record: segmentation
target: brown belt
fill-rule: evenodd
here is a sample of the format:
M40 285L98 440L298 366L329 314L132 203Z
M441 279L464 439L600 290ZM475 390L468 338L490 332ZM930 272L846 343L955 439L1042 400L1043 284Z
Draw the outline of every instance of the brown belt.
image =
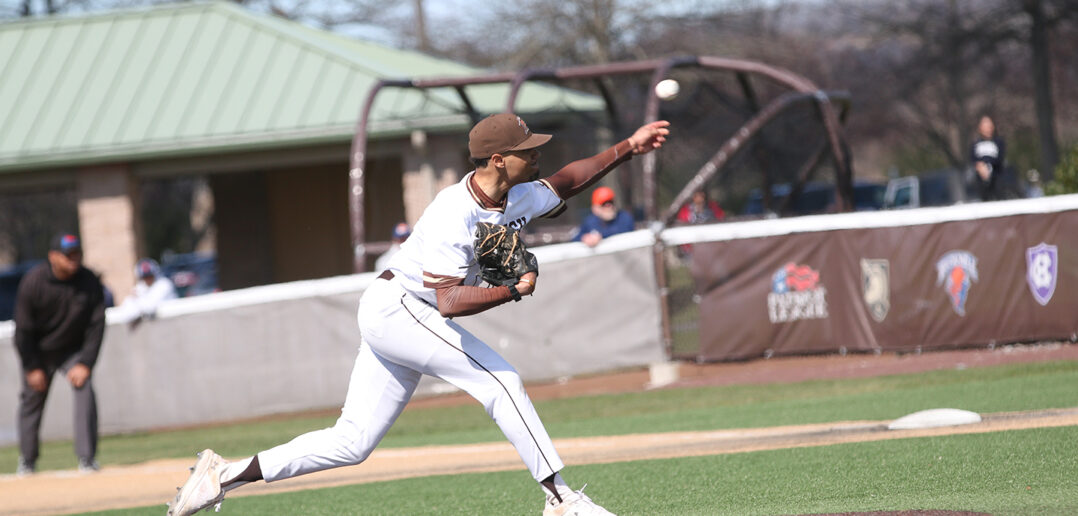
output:
M387 269L387 270L383 271L377 278L378 279L391 280L394 278L394 273L393 275L392 271Z

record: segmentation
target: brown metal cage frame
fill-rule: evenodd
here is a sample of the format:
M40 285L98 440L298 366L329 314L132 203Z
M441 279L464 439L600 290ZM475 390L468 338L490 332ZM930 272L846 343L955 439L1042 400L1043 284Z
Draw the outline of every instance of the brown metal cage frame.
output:
M667 77L672 69L693 67L733 72L737 77L745 96L755 104L755 95L748 77L757 75L791 90L761 108L734 133L678 194L670 205L660 212L657 204L656 157L654 153L645 154L643 162L644 210L647 220L660 223L663 228L672 221L680 207L736 154L740 148L768 122L793 105L805 101L814 101L827 135L827 141L798 172L798 182L780 210L796 196L824 155L831 154L835 166L837 211L852 210L852 173L841 124L849 107L848 93L822 91L810 80L786 70L758 62L709 56L691 56L674 58L558 68L550 70L528 69L513 73L499 73L477 76L423 79L379 80L369 91L362 108L351 148L349 178L349 217L355 272L364 272L368 253L388 246L388 242L365 242L364 200L365 196L365 170L371 109L378 94L386 88L410 88L415 89L454 88L474 124L481 118L465 90L466 85L505 83L511 86L504 111L513 112L520 89L528 81L582 79L594 79L608 112L614 112L612 97L601 79L607 76L650 73L652 86ZM643 120L647 123L658 119L660 100L650 87ZM770 178L765 178L764 200L766 207L771 205ZM839 103L840 111L836 112L834 102Z
M828 92L821 90L811 81L789 71L758 62L708 56L693 56L666 59L567 67L550 70L526 69L516 73L500 73L481 76L406 80L381 80L372 87L363 106L352 143L349 176L349 208L355 272L365 271L368 252L382 249L386 243L366 243L363 217L365 189L364 180L369 118L375 98L384 88L453 88L459 96L473 124L481 120L465 90L465 86L482 84L507 83L511 85L505 111L513 112L520 89L528 81L544 80L593 79L609 113L613 115L615 110L611 94L600 78L616 75L651 73L651 81L643 121L647 123L658 120L660 101L654 91L654 85L667 77L672 69L692 67L733 72L737 77L743 93L754 109L754 115L736 131L682 189L668 207L660 213L657 200L656 153L645 154L643 162L644 211L652 229L656 234L673 221L680 206L725 166L744 144L762 129L766 123L794 105L803 102L814 102L828 138L798 171L793 191L778 209L780 213L797 197L825 154L830 154L835 168L836 211L852 210L853 185L849 154L841 126L849 108L849 95L843 92ZM672 338L668 301L668 284L663 260L664 244L657 237L654 245L655 273L660 299L663 344L668 357L671 352ZM762 108L758 106L749 76L758 75L791 90L777 97ZM765 173L763 194L765 207L772 206L770 177ZM840 110L836 112L834 102L838 102Z

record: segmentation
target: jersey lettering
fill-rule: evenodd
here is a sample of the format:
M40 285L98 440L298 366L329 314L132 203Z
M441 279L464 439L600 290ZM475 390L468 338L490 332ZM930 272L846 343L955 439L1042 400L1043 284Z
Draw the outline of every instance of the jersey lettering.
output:
M504 209L491 209L485 206L468 186L472 175L468 174L458 183L440 192L415 225L411 236L401 246L401 250L394 255L388 266L394 273L403 288L429 304L437 305L435 289L443 284L437 281L438 277L461 282L465 285L479 285L481 281L472 248L476 223L480 221L503 224L520 231L532 218L556 211L565 204L548 185L538 182L525 183L512 187L505 199Z
M526 216L523 216L511 221L507 224L511 229L520 230L523 226L527 224L528 220Z

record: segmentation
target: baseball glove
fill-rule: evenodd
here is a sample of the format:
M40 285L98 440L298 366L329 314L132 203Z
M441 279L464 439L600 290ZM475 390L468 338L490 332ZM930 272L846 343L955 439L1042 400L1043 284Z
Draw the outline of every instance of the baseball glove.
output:
M520 277L529 272L538 272L538 264L534 255L527 251L525 244L517 231L504 225L480 222L476 226L476 238L473 246L476 260L480 267L480 276L487 282L495 286L516 284Z

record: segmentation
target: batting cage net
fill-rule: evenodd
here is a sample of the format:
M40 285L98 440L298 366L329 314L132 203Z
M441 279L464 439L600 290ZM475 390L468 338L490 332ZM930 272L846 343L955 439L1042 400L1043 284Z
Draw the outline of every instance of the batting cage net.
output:
M662 151L631 160L600 182L616 190L618 207L631 213L640 228L655 222L675 225L677 212L695 191L704 192L729 220L767 215L850 210L850 169L841 129L848 105L845 93L820 91L807 79L758 63L707 57L658 60L468 77L383 81L372 89L353 144L352 195L353 242L360 251L379 244L365 237L363 225L363 181L368 133L376 129L384 134L407 130L416 113L424 113L421 123L428 128L442 123L447 130L459 130L494 112L513 111L523 116L533 131L556 135L542 150L545 175L573 160L592 155L628 136L642 124L659 119L669 120L673 134ZM590 211L590 199L584 195L569 200L567 213L553 221L534 221L525 236L529 244L562 242L573 238L575 228ZM675 79L681 86L678 96L661 101L652 88L662 79ZM463 154L460 170L471 170ZM819 192L817 200L805 203L803 199Z

